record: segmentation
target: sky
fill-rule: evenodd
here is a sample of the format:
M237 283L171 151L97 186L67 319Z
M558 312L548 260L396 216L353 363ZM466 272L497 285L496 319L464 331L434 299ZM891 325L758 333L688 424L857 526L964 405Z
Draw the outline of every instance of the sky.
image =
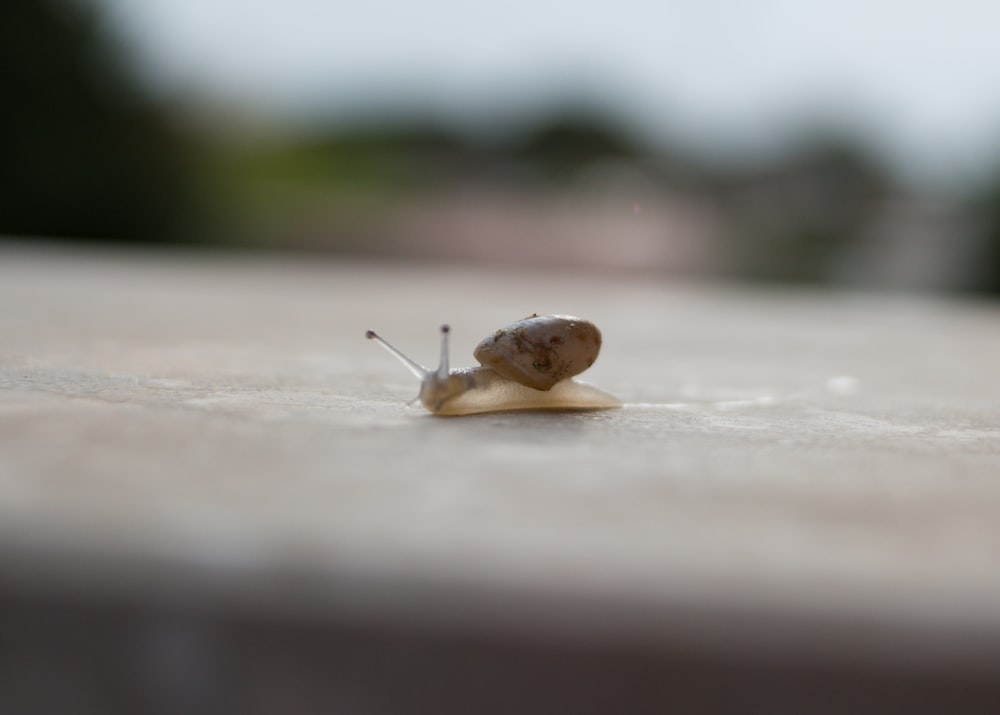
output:
M842 127L871 139L882 153L921 182L968 181L1000 165L1000 3L990 0L668 0L504 0L500 2L369 0L349 4L338 0L94 0L110 8L114 25L139 55L139 66L156 90L168 96L206 96L277 116L322 112L331 117L347 117L369 108L415 107L469 124L530 115L534 109L559 99L587 96L600 101L652 139L669 139L719 154L762 151L780 145L806 124Z

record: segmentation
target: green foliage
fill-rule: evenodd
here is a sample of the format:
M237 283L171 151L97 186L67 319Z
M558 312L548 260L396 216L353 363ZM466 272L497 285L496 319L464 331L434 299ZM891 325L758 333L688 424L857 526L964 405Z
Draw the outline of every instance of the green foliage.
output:
M725 248L731 273L740 277L789 282L826 282L834 279L834 271L845 269L843 259L863 236L867 226L884 202L898 191L888 174L855 143L845 137L819 137L772 166L731 179L720 193L720 209L726 217Z
M548 180L557 183L569 181L577 177L590 166L601 161L634 158L641 153L630 138L607 121L587 114L568 113L552 117L514 143L509 152L511 158L527 163Z
M991 183L976 197L971 201L968 210L978 228L979 250L976 275L972 287L978 291L1000 296L1000 170Z
M0 233L143 241L172 238L184 226L194 207L190 174L182 143L162 114L144 98L126 68L129 64L115 53L95 14L87 6L67 0L17 0L0 4L0 157Z

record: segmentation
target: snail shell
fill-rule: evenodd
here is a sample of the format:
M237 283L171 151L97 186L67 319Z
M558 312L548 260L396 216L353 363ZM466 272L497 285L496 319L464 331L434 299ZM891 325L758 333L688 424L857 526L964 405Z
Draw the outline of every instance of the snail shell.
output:
M601 333L593 323L572 316L558 315L539 316L535 314L499 330L479 343L473 355L481 364L491 368L504 377L535 389L546 391L561 381L579 374L591 366L598 356L602 341Z
M589 321L565 315L533 315L500 330L482 341L474 352L481 366L450 371L448 365L448 326L442 326L441 363L435 371L413 361L372 331L367 332L367 337L375 340L407 366L422 381L418 399L434 415L461 415L510 410L556 410L571 411L605 409L622 406L617 398L593 386L570 379L594 363L601 347L601 332Z

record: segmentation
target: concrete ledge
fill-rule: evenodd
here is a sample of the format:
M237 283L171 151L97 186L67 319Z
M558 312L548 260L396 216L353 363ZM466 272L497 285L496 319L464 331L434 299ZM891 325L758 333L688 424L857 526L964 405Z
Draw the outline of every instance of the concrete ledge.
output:
M212 258L45 253L6 247L0 258L0 495L0 673L0 710L102 712L330 712L467 712L486 702L518 712L658 710L667 702L705 711L921 710L987 709L1000 701L1000 392L1000 306L900 296L761 291L598 276ZM362 337L373 327L419 360L434 360L438 324L452 323L456 365L492 329L535 311L581 313L602 327L606 347L587 379L626 400L623 410L576 415L504 414L442 420L403 406L417 391L409 375Z

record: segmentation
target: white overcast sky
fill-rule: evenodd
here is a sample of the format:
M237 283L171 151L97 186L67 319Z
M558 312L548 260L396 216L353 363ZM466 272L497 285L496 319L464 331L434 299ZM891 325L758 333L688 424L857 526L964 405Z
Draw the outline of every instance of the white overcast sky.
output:
M418 102L447 114L472 117L512 111L559 94L559 86L600 95L641 127L704 145L778 141L802 117L825 117L872 132L884 149L915 168L949 178L1000 163L1000 3L995 0L715 0L494 0L490 2L435 0L97 0L111 8L118 25L141 51L147 72L167 92L199 92L277 112L313 106L344 113L371 104Z

